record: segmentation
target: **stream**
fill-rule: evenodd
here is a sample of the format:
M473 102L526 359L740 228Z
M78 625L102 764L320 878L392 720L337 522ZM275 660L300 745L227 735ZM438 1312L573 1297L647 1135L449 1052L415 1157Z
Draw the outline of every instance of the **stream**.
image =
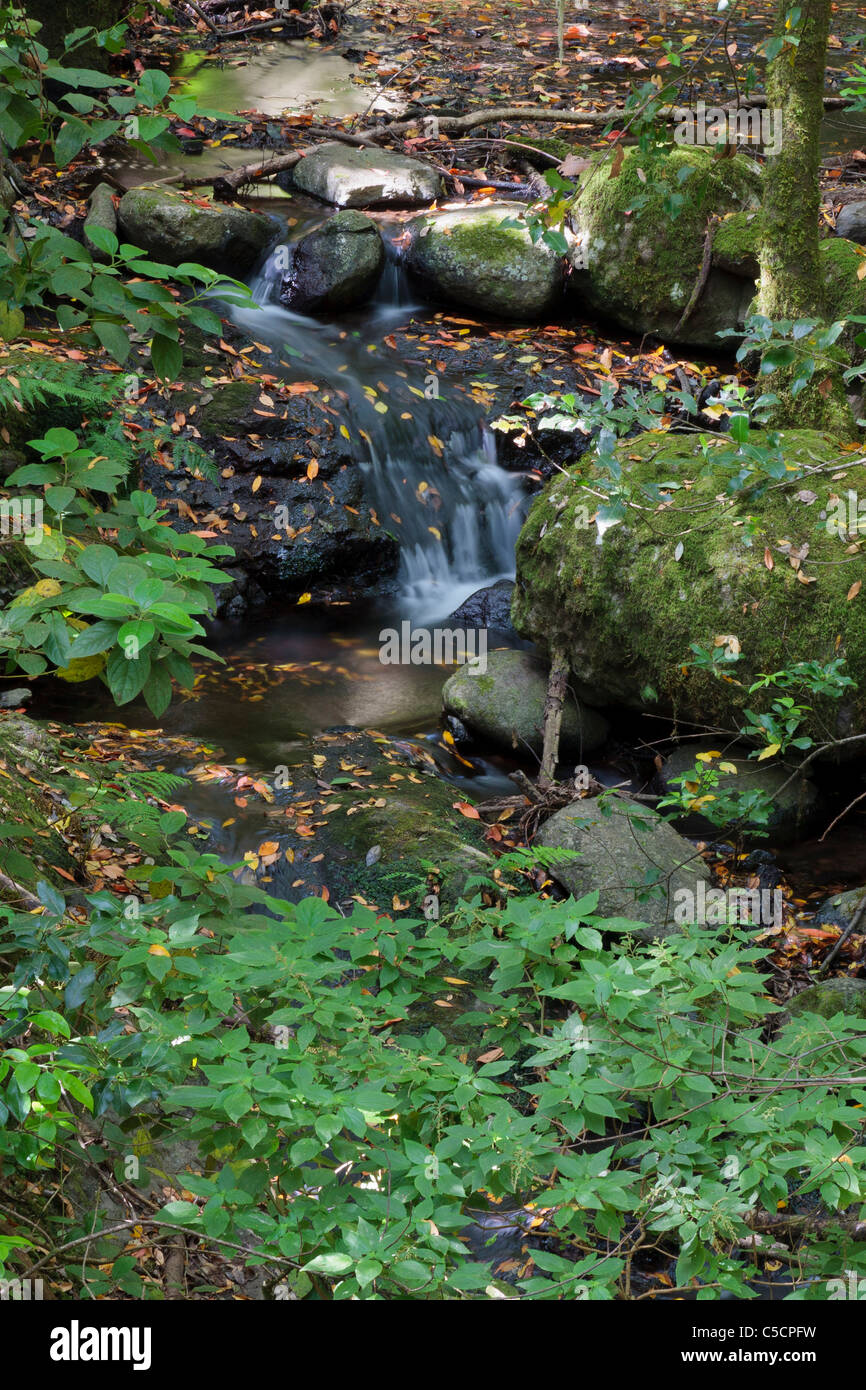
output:
M248 279L257 309L225 309L240 330L278 350L279 371L288 381L315 381L321 396L349 424L349 448L364 476L366 498L400 539L400 565L394 591L375 598L299 608L293 599L243 618L214 622L209 639L230 670L206 675L194 693L175 700L160 724L167 734L182 734L216 747L227 762L239 761L265 772L294 759L307 740L333 727L376 728L391 738L423 740L441 776L476 799L514 792L507 775L520 764L513 758L487 753L460 758L442 741L440 691L452 667L381 664L379 633L408 619L413 625L440 626L472 592L514 574L514 547L531 495L524 476L501 466L488 420L494 413L472 396L458 373L432 372L420 356L397 367L380 351L383 340L399 328L420 336L436 327L437 312L414 297L400 261L401 219L379 215L388 258L376 297L366 308L334 318L310 318L280 305L278 251L332 214L333 209L274 185L254 189L253 205L281 223L280 244ZM398 110L398 98L355 81L359 68L349 32L329 47L304 41L272 42L215 56L188 51L175 68L179 89L220 107L263 110L269 114L318 112L351 116L369 109ZM866 878L866 852L854 816L829 844L816 841L784 851L780 861L799 891L852 885ZM162 173L199 171L203 185L218 169L244 162L250 154L222 141L220 147L166 160ZM824 130L827 153L866 142L866 118L831 115ZM190 789L190 813L219 824L224 817L225 793L207 784ZM153 728L155 722L139 700L120 714L131 727ZM76 699L74 686L52 697L52 712L68 718ZM109 699L95 695L91 718L118 718ZM239 826L224 844L229 858L246 848ZM117 171L129 187L148 176L132 165ZM608 786L623 775L604 764L591 770ZM692 25L695 15L673 9L663 21ZM622 8L611 8L602 24L621 20Z

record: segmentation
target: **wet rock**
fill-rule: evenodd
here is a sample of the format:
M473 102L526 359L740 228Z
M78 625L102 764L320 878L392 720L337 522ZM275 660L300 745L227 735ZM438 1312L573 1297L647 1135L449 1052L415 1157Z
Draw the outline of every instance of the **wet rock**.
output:
M506 749L541 751L544 708L549 670L544 662L526 651L489 652L486 672L475 671L471 662L463 666L446 681L442 693L445 712L455 716L479 738ZM564 706L560 740L561 757L583 759L599 749L606 740L609 728L607 720L595 709L577 702L572 695Z
M866 884L828 897L821 905L817 913L816 924L830 924L838 926L843 931L849 927L860 902L866 894ZM858 925L866 933L866 908L860 917Z
M552 309L561 295L563 283L563 259L542 241L533 243L526 229L502 227L503 220L518 218L526 209L524 204L510 203L424 215L410 223L410 241L407 253L407 266L424 287L438 299L508 318L533 320Z
M91 230L97 228L117 235L117 215L114 199L114 189L106 183L100 183L91 193L83 231L85 245L97 261L108 260L107 254L96 246L90 235Z
M294 249L291 268L282 285L280 299L288 308L303 312L346 309L364 302L374 293L385 262L385 251L378 228L372 220L352 209L338 213L323 226L303 237Z
M718 332L742 327L753 293L752 284L717 267L711 270L705 287L686 324L678 327L700 273L708 215L744 211L756 202L760 181L756 166L742 154L719 162L710 150L680 146L663 155L651 155L637 148L627 150L618 176L612 179L607 164L583 176L576 212L581 231L581 264L571 277L571 288L587 305L615 320L634 334L651 334L673 343L718 346ZM676 219L669 216L666 198L674 193L681 200Z
M709 739L678 745L667 757L658 776L665 792L678 793L682 787L674 785L674 779L692 772L697 755L713 751L722 752L722 756L705 764L710 769L720 761L733 764L738 771L718 773L718 796L741 793L761 792L773 799L767 826L770 841L775 844L786 844L805 836L814 822L818 805L818 793L814 783L803 774L786 786L796 767L782 762L761 763L749 758L749 748L744 745L729 747ZM692 813L676 821L685 834L718 837L725 829L716 827L706 817Z
M853 1018L866 1019L866 980L844 976L838 976L809 987L787 1002L787 1013L795 1017L810 1013L829 1019L842 1012Z
M210 393L177 396L174 404L182 408L194 405L199 442L219 468L217 480L175 472L168 476L157 460L149 457L142 464L141 481L158 496L182 501L174 523L178 530L213 529L217 541L233 546L232 573L242 572L251 583L242 591L236 582L220 602L220 611L234 616L266 596L276 597L316 590L361 592L366 588L382 589L396 572L399 561L399 544L384 527L376 523L365 498L362 471L339 432L338 425L303 394L292 398L291 410L275 411L261 401L262 388L254 381L234 381ZM306 476L311 458L318 464L315 478Z
M274 864L247 871L269 894L295 901L327 888L330 901L349 904L358 896L384 910L419 912L434 880L439 885L442 905L452 905L465 892L469 877L491 873L495 862L483 846L481 823L464 817L454 807L456 789L437 776L433 759L421 743L393 741L379 734L356 730L338 730L310 741L288 769L292 786L277 792L278 807L261 824L261 838L277 841L281 851ZM301 806L297 816L286 816L285 807ZM294 854L290 864L284 855L287 848Z
M168 264L178 265L184 262L195 262L227 274L238 275L251 266L276 234L276 225L259 213L227 205L201 204L201 200L189 200L181 194L144 186L129 190L122 198L117 211L118 224L128 241Z
M633 934L644 940L670 935L679 930L674 914L684 892L697 897L697 882L710 880L709 870L692 845L656 812L611 792L601 797L576 801L548 818L535 839L540 846L573 850L579 857L549 871L576 899L598 888L599 892L597 916L619 917L645 924Z
M390 205L402 206L431 203L437 198L442 188L441 176L427 164L390 151L355 148L336 141L321 146L300 160L294 170L295 187L336 206L353 208Z
M514 585L514 581L503 579L491 585L478 590L467 598L446 620L446 625L472 629L492 629L501 634L516 636L510 620L510 608Z
M836 235L842 237L862 245L866 244L866 201L847 204L839 213L836 223Z

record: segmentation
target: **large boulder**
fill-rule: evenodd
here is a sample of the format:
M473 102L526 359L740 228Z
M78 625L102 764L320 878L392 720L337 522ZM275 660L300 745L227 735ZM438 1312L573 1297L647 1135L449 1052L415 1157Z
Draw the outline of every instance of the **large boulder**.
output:
M699 917L699 883L709 881L710 871L693 846L679 834L657 812L610 792L598 797L578 800L558 811L544 823L535 841L541 847L571 850L579 857L549 869L552 875L576 898L599 889L597 916L624 918L644 925L634 933L642 939L662 938L679 930L681 924Z
M610 164L604 164L584 175L575 211L582 235L580 265L571 277L574 290L592 309L613 319L634 334L650 334L681 344L718 347L717 333L742 326L752 294L747 282L717 266L711 270L698 303L682 329L677 328L701 271L705 236L710 216L744 210L756 201L760 185L758 167L743 155L717 161L710 150L681 146L664 155L645 153L636 147L626 151L618 174L612 178Z
M543 720L548 678L547 666L529 652L507 650L490 652L483 674L470 663L463 666L448 679L443 688L444 709L480 738L507 749L540 752L543 740ZM597 751L605 742L609 728L608 722L597 710L576 702L572 695L564 705L560 738L561 756L582 759Z
M199 263L217 271L234 275L249 269L276 234L275 224L261 214L238 207L208 203L199 198L193 200L179 193L147 187L130 189L122 198L117 211L118 224L127 240L165 263L176 265L186 262Z
M841 1013L851 1018L866 1020L866 980L845 976L838 976L808 987L787 1002L787 1013L796 1017L806 1014L815 1014L825 1019L830 1019Z
M815 431L785 431L775 446L772 436L753 430L749 444L766 451L769 466L790 471L771 486L726 495L723 478L753 464L726 435L709 443L706 458L692 436L653 432L622 442L617 453L624 475L636 489L637 507L626 507L623 520L604 529L590 524L611 481L588 454L571 473L558 476L535 501L517 543L517 582L511 614L518 632L547 650L558 644L568 652L573 673L593 690L595 703L661 710L720 728L742 727L746 708L765 707L748 689L757 676L800 662L847 660L847 670L860 687L837 698L811 695L802 702L811 708L801 731L819 740L866 731L866 605L854 585L862 568L849 497L866 497L866 467L858 453L843 453L835 441ZM725 680L693 663L692 645L740 658L724 668Z
M274 410L273 386L265 387L255 380L236 380L204 393L188 388L174 397L173 409L192 410L199 442L220 468L216 478L176 472L169 474L151 454L142 462L141 483L157 496L182 500L174 523L178 530L213 529L236 552L232 563L253 582L247 598L258 602L262 594L278 598L309 591L320 597L383 585L397 572L400 548L394 537L373 516L364 490L363 473L339 429L339 419L330 419L316 402L316 393L293 395ZM235 589L219 592L222 603L232 603L237 596ZM314 478L307 471L312 460L316 466Z
M294 184L302 191L338 206L355 208L372 206L430 204L437 198L442 188L441 176L427 164L390 151L356 148L337 142L330 142L319 147L299 161L294 170Z
M411 238L407 253L407 266L427 290L441 300L508 318L533 320L552 309L561 294L564 274L562 258L542 240L534 244L526 228L502 226L506 220L518 218L526 209L524 205L513 203L464 208L417 217L410 225Z
M862 245L866 244L866 202L861 202L850 203L842 209L837 217L836 226L836 235Z
M692 773L697 758L708 759L703 766L716 769L716 797L763 793L772 803L767 824L770 841L776 846L804 838L814 821L818 803L818 793L814 783L805 775L796 775L796 768L787 763L761 762L749 758L750 749L744 745L727 746L727 739L682 743L670 751L661 768L659 778L666 792L679 792L683 785L676 780ZM719 827L706 816L693 812L676 822L685 833L705 836L711 834L718 836L725 826ZM718 771L720 761L736 770Z
M289 308L302 312L311 312L346 309L364 302L373 295L385 262L384 246L377 225L359 211L347 210L338 213L323 226L303 237L294 249L291 268L281 287L280 300Z

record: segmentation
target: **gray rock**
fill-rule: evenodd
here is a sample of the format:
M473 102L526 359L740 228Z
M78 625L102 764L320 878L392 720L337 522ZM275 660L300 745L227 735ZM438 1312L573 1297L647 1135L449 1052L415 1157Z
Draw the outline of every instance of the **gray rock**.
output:
M533 243L527 229L502 227L503 220L516 218L527 209L523 204L510 203L479 207L467 207L447 212L424 215L410 223L411 240L407 252L407 265L428 291L445 301L508 318L533 320L550 310L561 296L563 283L563 258L543 242Z
M336 141L321 146L300 161L294 169L294 185L307 193L341 207L364 207L380 205L409 205L432 203L440 193L442 185L440 175L427 164L390 151L355 148Z
M825 1019L831 1018L840 1012L855 1018L866 1019L866 980L843 976L838 976L807 988L790 1000L787 1005L787 1014L797 1017L806 1013L816 1014Z
M866 201L849 204L842 209L837 219L836 226L837 235L862 245L866 244Z
M687 892L696 898L698 882L710 880L709 870L692 845L680 835L657 812L610 792L597 798L579 800L557 812L545 822L535 840L540 846L573 850L581 856L549 871L576 898L599 889L598 916L626 918L646 925L633 933L644 940L668 936L679 930L673 913L683 899L675 896Z
M347 210L338 213L323 226L303 237L294 249L291 271L284 279L280 296L282 302L289 308L304 312L350 308L367 300L374 292L385 262L385 251L376 223L359 211Z
M836 925L844 931L850 924L860 902L866 892L866 884L829 897L820 905L815 922ZM866 909L857 922L866 933Z
M107 255L95 245L90 236L90 231L94 228L100 228L117 235L117 216L114 200L114 191L111 186L101 182L90 195L88 211L84 224L84 241L86 246L96 260L102 261L108 259Z
M127 240L168 264L178 265L184 262L196 262L224 273L236 275L250 267L276 234L274 224L263 215L238 207L209 204L202 206L178 193L147 187L130 189L123 197L117 211L118 223Z
M510 618L511 600L514 588L514 581L503 579L491 585L478 590L469 596L447 619L447 624L470 628L490 628L499 633L516 636Z
M719 751L724 755L715 761L731 762L737 769L736 773L719 774L718 787L720 793L763 791L772 798L773 804L768 825L769 839L774 844L786 844L803 837L814 820L818 802L818 792L813 782L806 776L801 776L785 788L794 768L783 763L759 763L748 757L749 750L744 744L729 748L717 740L708 739L680 745L672 750L663 764L659 777L665 791L676 792L681 789L672 780L692 771L698 752ZM714 834L717 838L725 830L700 814L691 814L677 822L684 833L696 835Z
M0 708L5 709L17 709L32 698L32 692L30 689L21 687L0 693Z
M541 751L544 709L548 678L547 665L529 652L511 650L489 652L486 673L474 673L470 662L451 675L443 688L443 703L446 713L454 715L478 736L504 748L530 748L537 753ZM560 756L584 759L603 745L609 730L608 721L598 711L570 698L564 707L560 741Z

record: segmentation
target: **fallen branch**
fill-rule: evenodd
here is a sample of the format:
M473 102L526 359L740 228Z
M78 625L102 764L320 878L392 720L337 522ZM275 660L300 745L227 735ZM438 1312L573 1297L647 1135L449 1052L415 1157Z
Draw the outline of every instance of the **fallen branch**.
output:
M538 785L543 792L552 787L559 758L559 748L561 725L569 671L568 657L564 648L555 645L551 654L551 662L543 720L543 749Z
M712 249L718 219L711 216L705 237L701 267L690 297L676 326L671 337L675 342L690 319L702 295L708 279L712 263Z
M283 155L271 156L266 155L251 163L221 175L213 180L214 196L223 201L232 201L239 188L249 182L255 182L292 168L303 158L314 151L318 146L310 145ZM370 137L311 127L307 133L356 146L375 145L375 141Z
M204 13L200 7L192 0L184 0L186 7L190 10L214 33L219 35L220 31L218 27L208 15Z
M847 926L835 942L831 950L815 973L817 977L825 974L829 967L833 962L844 944L854 932L866 912L866 892L864 892L859 900Z

